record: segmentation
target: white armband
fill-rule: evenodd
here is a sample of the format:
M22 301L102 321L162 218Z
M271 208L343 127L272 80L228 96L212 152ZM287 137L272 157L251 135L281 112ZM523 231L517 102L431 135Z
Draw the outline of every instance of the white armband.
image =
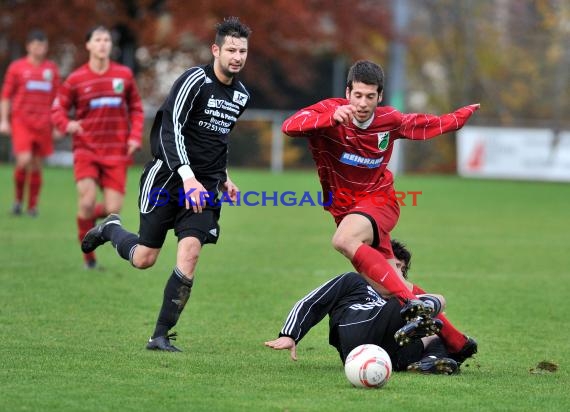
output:
M181 165L177 170L178 173L182 179L184 181L195 177L194 173L189 165Z

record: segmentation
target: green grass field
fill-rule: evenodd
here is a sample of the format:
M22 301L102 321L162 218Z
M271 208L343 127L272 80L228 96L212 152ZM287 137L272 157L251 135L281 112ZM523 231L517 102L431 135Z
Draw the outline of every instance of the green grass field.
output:
M570 185L560 184L466 180L454 177L397 177L398 191L422 191L417 206L404 206L394 237L404 240L414 253L411 277L426 289L444 294L448 302L447 313L460 329L479 339L479 353L458 376L425 376L397 373L382 390L361 390L350 387L335 350L327 344L327 322L316 327L299 345L299 362L292 362L287 353L268 350L262 343L276 336L293 302L332 276L352 268L331 246L329 241L334 230L332 218L319 207L225 207L221 219L222 235L218 245L206 247L199 263L193 293L176 329L183 354L157 353L144 350L161 303L163 286L175 263L175 237L171 234L155 267L139 272L120 259L109 245L103 246L97 256L105 271L83 270L75 229L76 197L70 169L47 169L39 218L13 217L8 213L12 200L11 165L1 165L0 170L0 342L0 411L355 411L378 410L459 411L570 411L569 272L570 217L568 210ZM273 174L256 171L233 171L233 178L243 191L310 191L315 194L319 189L314 171ZM138 224L137 197L139 169L133 170L129 178L129 190L122 216L126 227L136 231ZM541 360L551 360L560 365L556 373L529 373Z

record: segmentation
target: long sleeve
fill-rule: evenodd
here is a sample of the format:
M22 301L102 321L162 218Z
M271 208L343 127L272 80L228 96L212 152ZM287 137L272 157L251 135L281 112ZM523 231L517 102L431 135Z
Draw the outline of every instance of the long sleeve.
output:
M185 137L183 133L184 126L189 117L189 112L193 109L193 104L202 86L206 80L206 75L203 69L197 67L188 70L175 82L163 106L163 112L160 120L161 124L159 133L161 150L169 168L174 171L180 166L184 164L190 165Z
M15 65L14 64L10 64L6 72L3 83L1 94L1 98L4 100L8 100L12 99L12 98L15 93L18 86L17 81L17 76L14 69Z
M425 140L453 131L460 129L479 107L478 103L460 108L453 112L439 116L427 114L402 114L401 125L396 131L398 138L405 138L413 140Z
M75 97L74 96L72 87L68 81L64 81L58 89L55 99L53 102L51 110L51 119L54 125L60 132L65 133L68 124L70 120L68 116L69 111L73 105Z
M144 122L144 114L142 100L138 91L134 78L132 78L131 85L127 97L127 104L129 115L130 131L128 140L136 142L140 147L142 144L142 137Z
M328 99L324 100L300 110L285 120L282 125L282 132L292 137L305 137L310 135L317 130L322 129L332 128L337 126L337 122L332 118L338 106L348 103L344 99Z
M306 335L311 328L317 324L338 304L340 294L342 293L345 275L340 275L325 283L309 293L295 304L289 313L281 330L278 336L288 336L298 342Z
M57 96L58 91L62 81L61 76L59 72L59 70L55 64L54 65L54 76L51 100L53 105L53 102Z

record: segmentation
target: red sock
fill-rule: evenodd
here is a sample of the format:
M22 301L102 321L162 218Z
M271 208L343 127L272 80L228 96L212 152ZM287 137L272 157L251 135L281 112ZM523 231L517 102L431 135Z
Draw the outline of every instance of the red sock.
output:
M15 168L14 173L15 195L15 201L18 203L22 203L23 199L24 190L26 179L26 168Z
M95 219L84 219L77 217L78 237L80 243L84 237L89 230L95 226ZM87 262L91 260L95 260L95 252L91 252L84 255L84 261Z
M439 334L439 335L444 342L446 346L450 353L455 353L460 351L467 342L467 338L465 335L455 328L453 324L448 320L444 314L440 314L435 317L439 319L443 322L443 326Z
M413 284L412 294L413 292L416 295L424 294L426 293L422 288L415 284Z
M106 210L105 209L105 205L102 203L97 203L94 208L94 218L97 219L102 218L107 216Z
M356 270L381 286L389 292L402 300L411 299L416 299L416 296L409 290L404 282L398 275L393 268L380 252L363 243L357 250L352 260L352 264Z
M28 206L28 210L34 209L37 207L38 199L42 183L42 174L40 170L33 170L30 175L29 190Z
M444 342L446 346L450 353L455 353L460 351L463 346L467 343L467 339L465 335L455 328L455 326L448 320L446 316L441 313L435 317L440 320L444 323L442 329L439 334L440 337ZM413 289L413 293L417 295L426 293L423 289L418 286L414 284Z

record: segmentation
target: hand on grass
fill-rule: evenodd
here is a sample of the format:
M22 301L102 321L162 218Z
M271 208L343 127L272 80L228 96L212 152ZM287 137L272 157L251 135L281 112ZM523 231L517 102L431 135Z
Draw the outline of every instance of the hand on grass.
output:
M280 350L289 349L291 358L295 362L297 360L296 347L295 341L291 338L287 336L282 336L277 339L270 341L265 342L265 346L272 348L276 350Z

